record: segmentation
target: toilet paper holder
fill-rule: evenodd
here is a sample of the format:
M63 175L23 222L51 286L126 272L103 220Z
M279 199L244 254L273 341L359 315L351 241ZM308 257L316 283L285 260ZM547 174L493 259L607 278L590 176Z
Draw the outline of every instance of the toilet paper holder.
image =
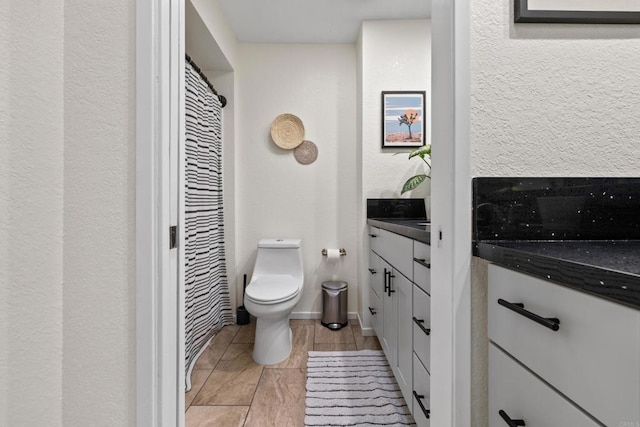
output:
M344 248L340 248L339 250L340 252L340 256L346 256L347 254L345 249ZM327 256L327 249L322 249L322 252L321 252L323 256Z

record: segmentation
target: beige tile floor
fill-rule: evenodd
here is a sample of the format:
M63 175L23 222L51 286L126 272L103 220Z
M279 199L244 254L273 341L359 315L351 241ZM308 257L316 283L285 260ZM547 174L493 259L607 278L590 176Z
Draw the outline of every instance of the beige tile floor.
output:
M321 326L319 320L290 320L293 336L293 348L289 358L280 364L265 366L255 364L251 358L255 329L255 318L249 325L225 327L213 340L197 361L192 374L192 389L185 394L186 427L236 427L303 426L304 415L307 351L331 351L373 349L380 349L377 337L363 337L357 321L351 321L348 326L338 331L333 331Z

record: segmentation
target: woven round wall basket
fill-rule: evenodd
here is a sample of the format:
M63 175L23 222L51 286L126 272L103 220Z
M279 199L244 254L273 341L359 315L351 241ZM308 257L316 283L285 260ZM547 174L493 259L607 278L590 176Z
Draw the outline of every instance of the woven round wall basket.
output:
M313 163L317 158L318 154L318 150L316 145L312 141L304 140L294 151L294 156L297 161L301 164L306 165Z
M271 136L275 144L281 148L289 150L298 147L303 142L304 136L304 126L301 120L296 116L292 114L281 114L274 119L271 126Z

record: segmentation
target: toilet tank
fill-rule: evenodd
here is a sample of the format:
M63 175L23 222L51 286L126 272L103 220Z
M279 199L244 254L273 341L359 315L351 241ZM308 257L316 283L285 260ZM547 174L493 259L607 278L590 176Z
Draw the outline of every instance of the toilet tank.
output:
M303 274L302 269L301 239L263 239L259 241L256 261L254 269L253 276L267 274L285 274L300 278Z

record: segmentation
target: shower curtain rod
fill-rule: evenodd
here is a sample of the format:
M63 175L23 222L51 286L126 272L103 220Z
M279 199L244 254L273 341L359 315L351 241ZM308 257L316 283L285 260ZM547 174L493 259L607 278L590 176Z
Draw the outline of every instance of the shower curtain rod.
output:
M188 63L191 65L204 81L210 89L218 98L223 109L226 106L227 102L226 98L222 95L218 94L218 93L208 79L201 70L195 63L187 53L185 56Z

